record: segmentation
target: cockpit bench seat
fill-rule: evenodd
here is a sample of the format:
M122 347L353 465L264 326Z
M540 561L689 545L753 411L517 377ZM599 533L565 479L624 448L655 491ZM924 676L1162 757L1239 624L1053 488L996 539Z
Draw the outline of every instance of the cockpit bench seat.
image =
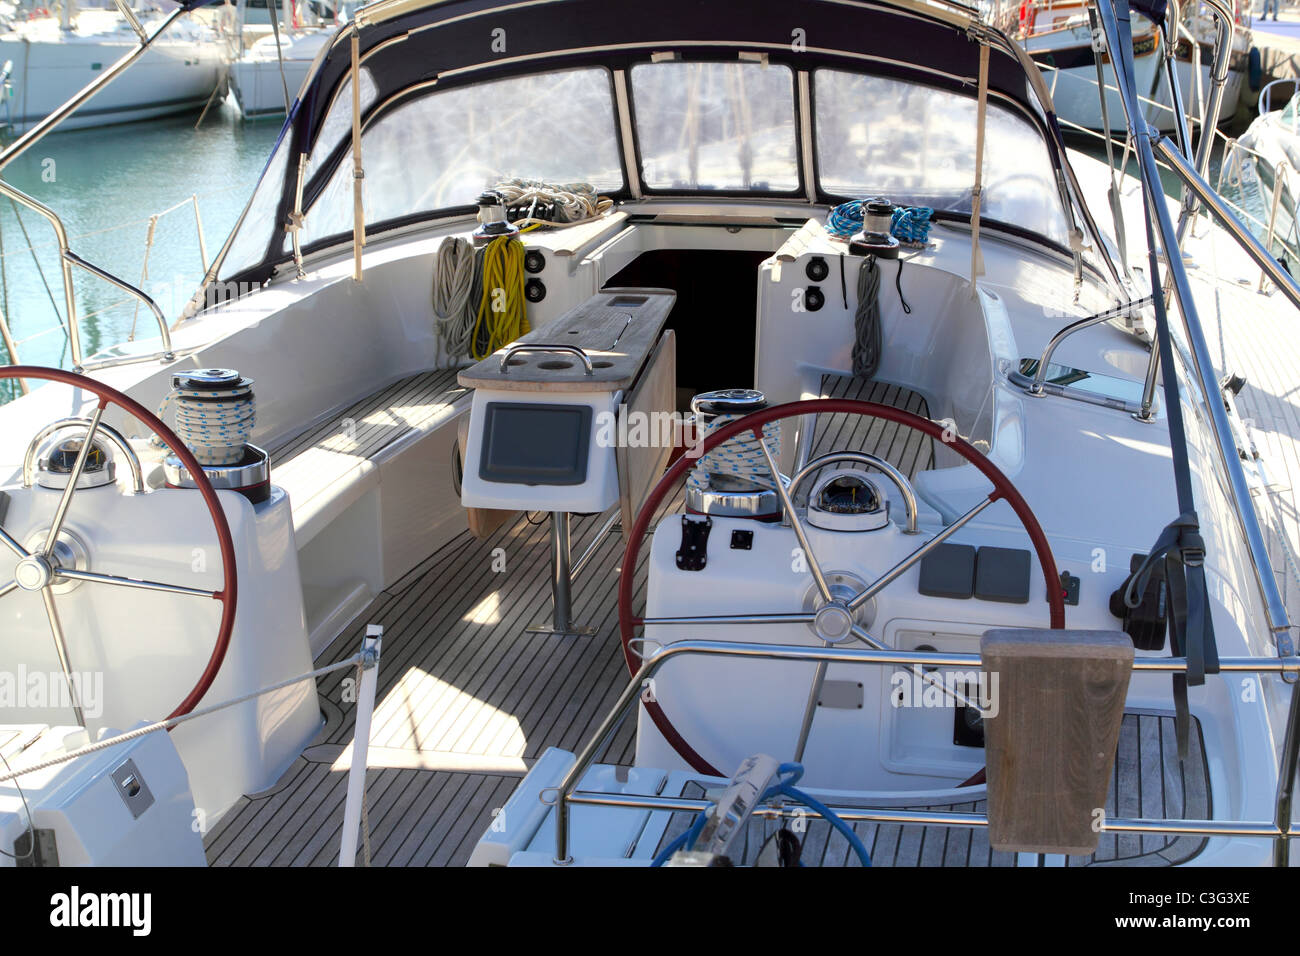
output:
M295 438L271 450L274 482L290 493L299 548L310 540L320 529L379 478L380 464L410 443L445 424L467 409L473 391L456 383L457 369L441 369L408 376L333 414Z
M458 418L469 411L473 390L457 384L457 369L441 369L410 375L324 417L305 432L271 447L272 482L289 492L303 588L303 597L313 652L319 652L338 627L425 556L465 528L465 519L453 483L451 461L456 452Z

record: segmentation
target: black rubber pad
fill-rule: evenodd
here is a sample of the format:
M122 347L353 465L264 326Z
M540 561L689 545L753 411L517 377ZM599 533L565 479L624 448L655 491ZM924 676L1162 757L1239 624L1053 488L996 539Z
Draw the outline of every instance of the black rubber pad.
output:
M918 590L921 595L961 599L969 599L973 595L976 560L976 549L969 545L944 543L935 548L921 560Z
M991 547L980 547L975 559L975 578L974 593L977 598L990 601L1025 604L1029 601L1031 556L1028 550Z

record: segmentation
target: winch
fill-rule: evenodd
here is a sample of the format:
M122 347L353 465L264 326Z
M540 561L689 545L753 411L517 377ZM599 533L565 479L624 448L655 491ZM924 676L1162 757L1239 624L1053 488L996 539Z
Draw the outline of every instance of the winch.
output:
M898 257L901 243L891 234L893 217L895 210L894 204L882 197L875 197L864 202L862 206L863 219L862 230L851 238L849 245L850 252L856 255L869 255L881 258L893 259Z
M237 370L213 368L174 373L172 380L173 388L159 409L159 417L164 418L168 405L175 408L175 431L199 461L214 488L237 491L255 504L266 501L271 495L269 454L248 441L256 418L252 379L243 378ZM178 458L172 454L164 460L164 471L168 487L197 487L192 477Z
M772 484L771 473L762 450L752 434L734 437L700 458L686 482L686 506L691 511L702 514L775 520L781 515L780 500ZM697 443L702 442L709 432L734 420L768 407L768 403L762 391L743 388L731 388L697 394L691 401ZM780 428L772 422L763 428L764 439L774 458L780 455Z
M504 198L498 191L490 190L480 195L477 200L479 225L472 234L473 245L477 248L485 246L494 239L504 237L517 237L520 229L508 220L508 213Z

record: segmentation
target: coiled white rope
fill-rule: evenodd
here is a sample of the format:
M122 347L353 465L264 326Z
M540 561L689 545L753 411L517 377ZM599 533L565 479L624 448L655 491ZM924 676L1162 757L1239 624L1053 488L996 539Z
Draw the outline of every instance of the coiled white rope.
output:
M512 222L521 228L531 225L574 225L597 218L613 207L613 200L598 195L594 186L588 183L575 183L557 184L519 178L512 178L497 183L492 190L501 194L507 207L530 206L530 214ZM555 217L550 219L531 216L531 210L541 203L555 206Z
M432 295L432 305L436 318L436 330L440 341L449 357L454 358L470 354L476 319L478 302L472 297L476 267L476 257L472 242L460 237L447 236L437 250Z
M730 439L701 457L687 479L688 486L704 492L710 489L709 475L717 475L742 480L763 488L775 488L773 478L762 449L751 430ZM764 441L775 460L779 458L781 445L779 422L770 422L763 426ZM712 431L744 416L723 413L705 424L697 440L701 441Z
M158 417L163 420L169 407L175 409L174 430L202 465L220 465L238 463L242 458L255 424L256 412L250 381L245 379L233 388L206 390L174 388L159 406Z

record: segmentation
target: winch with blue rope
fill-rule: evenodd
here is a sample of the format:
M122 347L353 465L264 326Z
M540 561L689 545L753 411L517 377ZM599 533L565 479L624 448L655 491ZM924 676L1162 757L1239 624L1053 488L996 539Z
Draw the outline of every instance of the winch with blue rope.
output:
M834 207L827 215L825 229L832 237L850 241L850 252L863 255L874 255L884 258L897 258L900 246L922 247L927 241L934 210L929 207L895 205L883 196L854 200Z
M853 375L864 380L871 380L879 369L883 344L879 295L881 278L877 259L889 259L898 261L895 283L903 313L910 314L912 309L904 296L902 282L903 260L899 255L903 247L918 249L926 247L933 212L932 208L895 205L883 196L843 203L831 209L824 227L831 238L848 242L849 254L863 257L859 270L857 286L858 299L854 317L855 338L852 353Z

